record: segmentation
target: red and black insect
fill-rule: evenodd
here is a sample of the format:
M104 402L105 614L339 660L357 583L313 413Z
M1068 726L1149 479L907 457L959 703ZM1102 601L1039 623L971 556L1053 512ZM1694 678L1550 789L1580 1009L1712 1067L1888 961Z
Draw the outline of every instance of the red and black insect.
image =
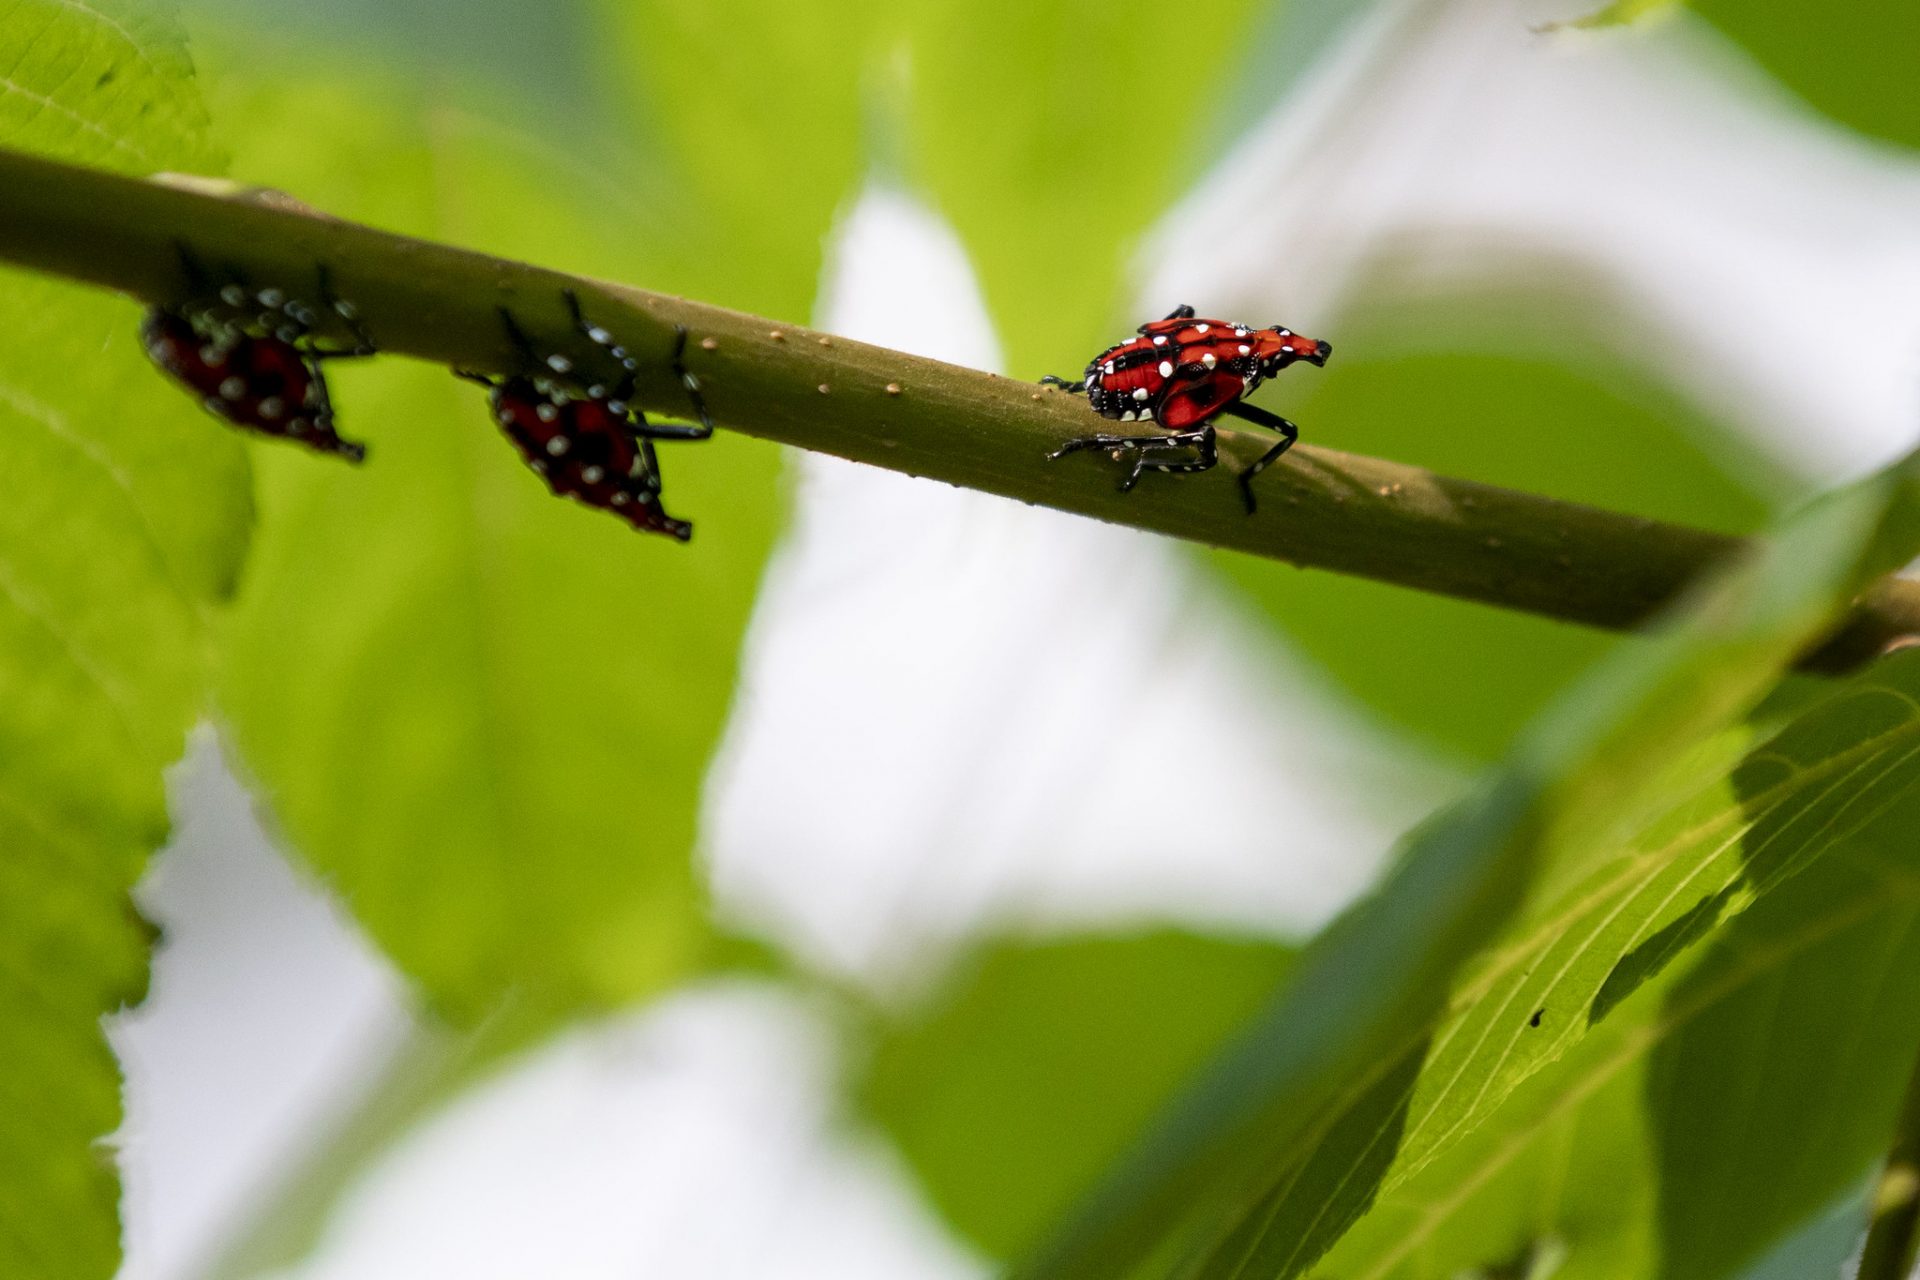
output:
M326 266L317 268L317 306L272 287L254 289L235 278L217 287L183 245L179 252L190 291L185 301L150 308L141 327L142 342L154 363L196 396L208 411L241 429L298 443L357 463L365 457L365 446L338 436L323 362L374 355L375 350L352 305L333 296ZM314 336L322 323L350 334L353 346L325 348Z
M503 378L457 369L455 375L488 387L493 416L531 469L542 476L552 493L618 514L636 529L664 534L684 542L691 538L692 523L672 518L660 505L661 477L654 440L706 440L714 430L696 379L683 367L687 330L678 326L670 365L694 406L699 425L650 421L632 400L639 361L610 334L585 319L575 292L563 292L575 330L607 355L613 376L600 380L580 371L567 355L553 354L540 361L511 313L502 307L499 314L519 363L518 371Z
M1208 470L1218 462L1214 420L1225 413L1278 432L1283 438L1238 478L1247 512L1256 510L1251 482L1293 445L1299 432L1294 423L1244 401L1262 382L1299 359L1322 366L1332 352L1330 344L1299 335L1281 326L1259 329L1217 320L1196 318L1192 306L1181 306L1164 319L1140 326L1137 336L1100 353L1087 367L1083 380L1048 375L1042 382L1087 395L1095 412L1116 421L1151 421L1169 435L1095 435L1073 440L1047 456L1052 460L1080 450L1108 450L1119 460L1133 454L1131 469L1119 487L1130 492L1145 471L1188 473Z

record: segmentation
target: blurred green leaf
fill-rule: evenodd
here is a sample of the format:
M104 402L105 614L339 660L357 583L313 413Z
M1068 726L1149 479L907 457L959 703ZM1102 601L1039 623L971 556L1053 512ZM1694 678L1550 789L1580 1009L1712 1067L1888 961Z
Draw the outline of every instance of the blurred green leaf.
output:
M1629 912L1637 894L1569 929L1551 909L1567 892L1668 875L1688 844L1636 846L1630 838L1648 825L1681 837L1688 806L1659 826L1653 819L1690 793L1672 787L1688 758L1757 700L1797 652L1868 582L1920 549L1920 461L1914 460L1820 501L1791 519L1755 558L1700 592L1678 625L1617 653L1539 719L1477 794L1416 832L1388 881L1306 950L1293 982L1115 1175L1030 1274L1121 1274L1161 1248L1183 1222L1209 1259L1199 1274L1298 1275L1370 1205L1399 1153L1422 1162L1437 1157L1553 1053L1565 1052L1585 1030L1577 1012L1647 981L1706 911L1726 915L1767 878L1739 861L1709 909L1677 891L1651 911ZM1502 945L1455 979L1470 957L1506 935L1531 946ZM1786 821L1797 807L1784 787L1780 810L1759 812L1757 821ZM1431 1045L1443 1068L1422 1073ZM1791 863L1768 859L1765 869L1783 875Z
M749 17L727 6L656 0L596 0L594 8L604 32L603 69L625 109L621 122L644 148L637 171L624 176L646 228L673 251L655 257L652 274L635 282L794 322L808 320L833 219L852 198L865 162L863 90L892 9L881 0L849 0L755 9Z
M1499 293L1421 301L1381 285L1372 296L1395 293L1393 301L1368 304L1338 325L1336 356L1325 371L1300 370L1261 398L1296 420L1313 443L1396 459L1450 474L1730 533L1758 528L1787 485L1728 440L1729 434L1629 360L1603 363L1604 350L1583 334L1595 303L1575 296ZM1505 610L1330 573L1304 572L1268 559L1217 551L1208 559L1259 609L1345 688L1386 719L1443 748L1476 759L1493 759L1551 696L1620 641L1603 633Z
M1249 29L1280 0L1218 0L1196 21L1176 10L1119 10L1098 0L918 0L903 11L908 47L906 135L911 177L927 190L967 245L1013 367L1021 377L1078 369L1102 345L1125 308L1122 278L1134 241L1216 151L1213 135Z
M100 1018L144 991L149 935L127 895L167 828L162 771L177 758L204 693L208 609L230 589L246 544L250 508L244 453L198 407L152 372L136 338L136 309L98 293L8 271L0 279L0 602L0 1044L0 1274L49 1278L111 1276L119 1265L118 1187L105 1139L121 1121L119 1074L101 1031ZM0 11L0 144L132 172L214 166L183 42L164 12L115 4L16 0Z
M1920 147L1920 94L1913 89L1920 64L1920 7L1909 0L1850 0L1845 4L1812 5L1784 0L1691 0L1692 8L1742 45L1758 62L1817 110L1867 135L1910 147Z
M705 958L709 932L691 859L701 783L730 702L740 639L779 516L776 451L740 437L663 450L672 510L698 518L692 545L639 535L608 515L552 498L491 424L483 392L432 368L385 362L339 371L335 396L348 431L370 441L369 463L357 470L285 448L261 447L262 534L227 641L222 702L245 760L298 851L336 887L377 940L446 1012L469 1020L510 992L557 1011L636 998L682 976ZM626 243L616 204L586 200L533 149L354 76L318 81L254 70L251 82L228 72L239 169L345 216L614 278L645 278L650 245Z
M1891 660L1757 749L1735 775L1735 805L1765 807L1761 797L1785 785L1802 793L1794 823L1745 825L1737 856L1778 865L1751 908L1607 1015L1606 1021L1540 1072L1462 1141L1405 1178L1391 1174L1374 1209L1328 1257L1324 1270L1350 1280L1441 1280L1539 1241L1554 1241L1566 1254L1556 1279L1652 1276L1708 1280L1736 1275L1864 1181L1882 1154L1920 1039L1920 990L1904 979L1920 961L1920 859L1911 836L1920 815L1919 657ZM1801 1274L1835 1274L1865 1226L1863 1202L1854 1206L1855 1230L1821 1231L1822 1257L1801 1256ZM1711 877L1701 876L1680 896L1713 901ZM1673 934L1661 944L1671 958L1687 940Z
M1594 29L1632 24L1669 11L1685 0L1615 0L1587 16L1553 25L1579 29Z
M955 976L925 1009L884 1028L859 1093L870 1114L886 1127L948 1219L988 1253L1004 1259L1032 1246L1044 1226L1064 1211L1173 1092L1268 997L1287 970L1293 951L1277 944L1160 932L1135 936L1006 942L986 950L969 970Z

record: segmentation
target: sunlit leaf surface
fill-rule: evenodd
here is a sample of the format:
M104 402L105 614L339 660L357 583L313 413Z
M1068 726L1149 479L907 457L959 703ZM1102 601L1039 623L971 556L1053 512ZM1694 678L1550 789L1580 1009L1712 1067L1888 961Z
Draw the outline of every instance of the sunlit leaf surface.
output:
M99 1019L144 991L148 935L127 894L167 827L161 771L176 758L202 695L208 610L230 587L246 543L250 503L243 451L193 403L150 371L135 335L139 311L122 300L9 271L0 277L0 643L0 1193L0 1275L107 1278L119 1265L118 1191L106 1139L120 1122L120 1082ZM16 0L0 6L0 144L133 172L214 167L184 45L169 19L155 7L59 0Z

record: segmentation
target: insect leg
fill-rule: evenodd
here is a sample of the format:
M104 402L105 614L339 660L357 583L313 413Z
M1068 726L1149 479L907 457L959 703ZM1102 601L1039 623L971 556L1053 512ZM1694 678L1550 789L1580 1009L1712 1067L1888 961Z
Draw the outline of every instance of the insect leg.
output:
M1225 407L1224 412L1251 423L1268 428L1280 434L1283 438L1238 477L1243 499L1248 515L1255 513L1256 503L1251 485L1256 477L1280 458L1295 443L1299 431L1295 424L1268 411L1240 402L1235 402Z
M1154 444L1140 447L1129 475L1120 486L1122 492L1131 491L1146 470L1170 474L1198 473L1211 469L1218 461L1216 434L1212 426L1208 425L1195 430L1160 438ZM1170 453L1187 448L1195 449L1197 454L1161 462Z
M1038 380L1041 385L1058 387L1070 394L1084 394L1087 390L1084 379L1071 379L1057 375L1048 374Z

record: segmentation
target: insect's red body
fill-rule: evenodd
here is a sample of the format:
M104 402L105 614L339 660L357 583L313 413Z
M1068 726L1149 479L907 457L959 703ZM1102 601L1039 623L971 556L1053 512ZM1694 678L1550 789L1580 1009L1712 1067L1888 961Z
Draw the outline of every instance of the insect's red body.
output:
M531 376L513 376L494 383L490 398L496 420L531 468L542 476L552 493L616 513L638 530L662 533L685 542L691 536L692 524L669 517L659 504L660 478L643 441L634 434L631 418L604 398L576 399L542 389Z
M255 334L211 319L206 311L192 315L166 307L150 310L142 327L142 341L155 364L199 397L205 408L233 425L265 435L295 440L319 451L361 461L365 448L337 435L323 376L311 353L276 334Z
M1197 472L1213 468L1217 457L1213 420L1226 413L1280 432L1284 438L1240 476L1243 499L1250 514L1256 507L1249 482L1283 454L1297 436L1297 428L1284 419L1243 402L1264 381L1297 360L1323 365L1331 352L1330 345L1277 326L1262 329L1194 315L1192 307L1181 307L1164 319L1142 325L1136 335L1104 351L1090 362L1081 381L1050 376L1042 381L1087 395L1091 407L1104 418L1125 422L1150 422L1170 434L1163 436L1096 435L1071 441L1051 457L1086 449L1110 450L1117 460L1133 454L1133 465L1121 488L1130 491L1144 471Z
M455 375L487 387L494 418L532 470L540 475L552 493L617 514L635 529L689 541L693 524L669 516L661 505L662 479L654 445L655 440L700 441L713 432L698 382L682 365L688 331L679 328L670 361L700 420L699 425L652 422L633 400L638 360L607 331L585 320L577 294L567 289L562 293L576 332L601 353L591 362L604 366L602 378L581 370L572 357L558 352L541 359L511 313L501 307L499 314L518 371L501 377L456 368Z
M1119 421L1152 420L1168 431L1186 431L1210 421L1229 405L1248 396L1262 381L1298 359L1322 365L1332 349L1326 344L1279 327L1257 329L1222 321L1177 315L1144 325L1138 335L1103 352L1088 365L1084 385L1095 411Z

